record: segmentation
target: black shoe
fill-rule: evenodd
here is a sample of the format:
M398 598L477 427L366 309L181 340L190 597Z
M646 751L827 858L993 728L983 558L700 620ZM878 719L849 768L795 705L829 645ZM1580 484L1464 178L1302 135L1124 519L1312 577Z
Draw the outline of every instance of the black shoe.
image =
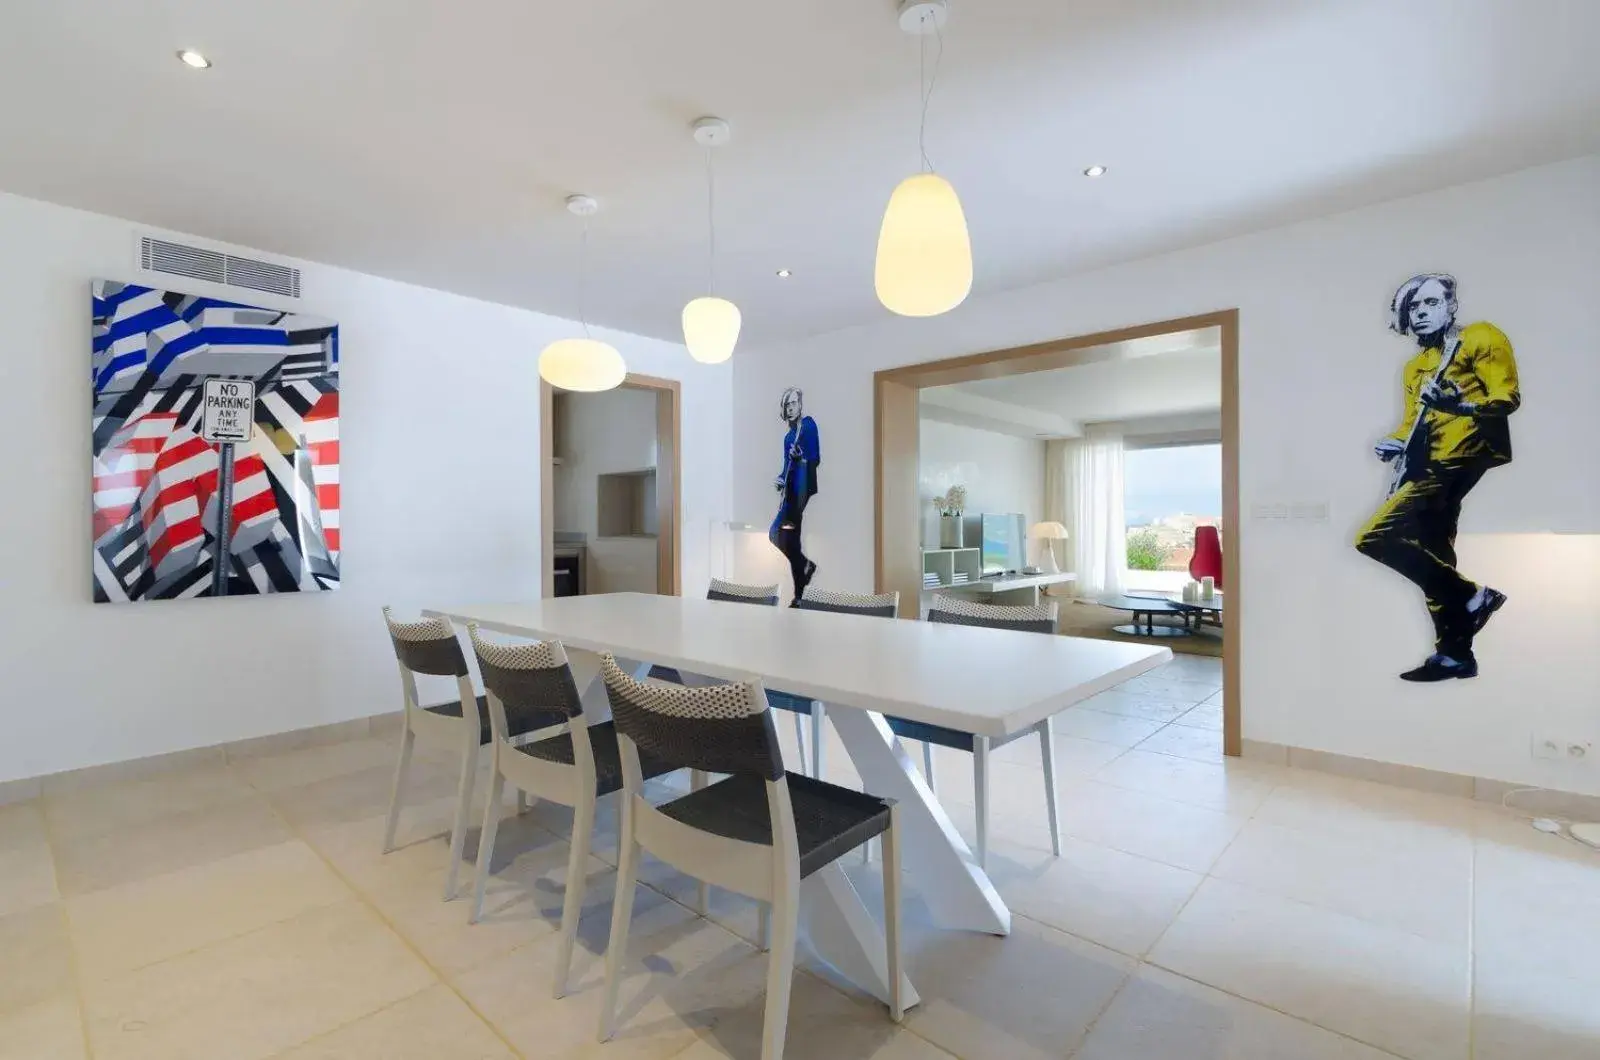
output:
M1483 629L1491 618L1505 603L1507 599L1506 595L1484 585L1481 589L1484 598L1482 604L1477 608L1468 610L1473 636Z
M1432 654L1421 666L1399 675L1401 680L1410 682L1429 683L1453 679L1475 678L1479 674L1476 660L1470 657L1464 661L1438 654Z

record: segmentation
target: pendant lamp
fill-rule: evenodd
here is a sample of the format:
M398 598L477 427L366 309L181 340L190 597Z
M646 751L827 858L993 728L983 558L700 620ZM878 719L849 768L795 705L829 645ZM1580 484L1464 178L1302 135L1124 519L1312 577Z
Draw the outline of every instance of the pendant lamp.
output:
M732 133L726 120L715 117L702 117L692 124L694 140L706 149L708 204L708 271L707 294L687 302L682 312L684 342L692 358L701 363L714 364L727 361L734 351L742 323L741 313L735 303L714 295L715 233L713 149L728 142Z
M584 220L579 267L579 320L584 336L559 339L546 346L540 355L538 365L540 377L553 386L567 391L594 392L609 390L621 385L626 375L626 367L619 350L607 343L590 337L584 309L588 234L588 218L598 212L599 203L590 196L572 195L566 201L568 211Z
M919 75L922 116L918 142L924 171L903 180L893 192L883 218L876 255L875 286L880 303L897 314L915 317L937 316L957 307L969 294L973 277L971 246L964 213L953 185L934 171L925 149L926 112L938 71L936 58L933 81ZM947 0L901 0L899 18L902 30L918 36L923 71L926 66L926 35L938 35L942 55L941 29L948 17Z

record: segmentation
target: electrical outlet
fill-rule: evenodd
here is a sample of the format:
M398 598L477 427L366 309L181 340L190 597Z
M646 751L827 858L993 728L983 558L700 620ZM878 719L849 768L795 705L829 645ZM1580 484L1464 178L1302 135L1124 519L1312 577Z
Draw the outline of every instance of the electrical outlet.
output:
M1547 733L1535 733L1531 737L1530 744L1532 757L1539 760L1550 761L1559 761L1575 764L1588 763L1593 757L1593 743L1589 740Z

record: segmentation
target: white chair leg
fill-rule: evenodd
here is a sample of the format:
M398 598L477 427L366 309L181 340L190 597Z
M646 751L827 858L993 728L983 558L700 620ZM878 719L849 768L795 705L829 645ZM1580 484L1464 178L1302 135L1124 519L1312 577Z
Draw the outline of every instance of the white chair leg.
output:
M519 816L526 813L530 806L529 800L526 792L518 788L517 793L517 812Z
M709 913L710 888L708 884L703 881L697 881L696 909L700 916L705 917ZM708 784L708 774L700 770L691 770L691 780L690 785L691 791L697 791L703 789Z
M805 716L798 713L793 714L795 726L797 743L800 762L800 773L808 775L813 775L808 768L807 759L805 727Z
M452 832L450 858L444 890L444 900L452 901L456 894L459 869L471 807L479 748L475 733L470 743L463 745L461 760L461 774L458 789L458 800Z
M632 833L631 808L625 807L623 819L623 838L617 876L612 919L606 955L606 981L601 1007L599 1038L602 1042L609 1041L616 1032L616 1006L621 964L625 957L636 883L639 851Z
M409 725L402 721L403 732L393 780L391 799L388 811L382 847L382 853L389 853L394 846L400 810L404 789L412 758L415 736Z
M759 907L759 945L761 949L770 951L772 943L772 905L768 902L760 902Z
M882 835L883 859L883 880L885 907L885 934L887 950L887 968L890 998L889 1002L892 1019L898 1023L904 1020L904 1006L902 992L901 947L900 933L901 919L900 887L902 875L899 835L899 805L890 805L890 828Z
M586 888L588 860L594 825L596 796L591 790L582 798L575 810L563 907L561 934L555 970L554 997L560 999L566 992L573 947Z
M780 889L773 903L773 937L768 956L769 961L762 1041L761 1060L780 1060L783 1056L798 930L798 897L794 891L784 892Z
M498 827L500 803L503 794L505 778L496 768L491 777L486 802L477 858L472 911L468 922L475 924L481 919L486 887L492 868L492 854Z
M924 742L923 753L925 780L931 794L937 794L936 787L934 761L934 745L930 742Z
M989 804L989 738L975 735L973 748L976 822L976 855L979 867L986 869L986 863Z
M1047 804L1048 820L1051 836L1053 853L1056 857L1061 857L1061 838L1059 822L1055 749L1053 743L1053 732L1052 719L1047 717L1037 727L1041 743L1042 760Z
M825 779L824 744L823 738L826 707L822 701L814 701L811 719L811 730L813 777L820 779Z

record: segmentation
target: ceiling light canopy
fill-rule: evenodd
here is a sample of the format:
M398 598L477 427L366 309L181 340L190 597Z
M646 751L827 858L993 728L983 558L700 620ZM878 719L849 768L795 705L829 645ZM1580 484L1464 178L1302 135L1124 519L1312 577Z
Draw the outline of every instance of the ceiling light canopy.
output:
M177 52L177 57L186 65L195 69L206 69L211 67L212 63L206 56L199 52L191 49L184 49Z
M693 359L701 363L714 364L727 361L734 352L742 322L740 310L733 302L715 295L715 191L713 151L731 140L731 128L724 119L708 116L697 119L692 126L693 139L706 150L708 243L708 269L706 295L692 299L681 312L685 346Z
M875 287L880 302L893 312L905 316L922 317L940 315L960 305L971 291L973 273L970 239L960 200L951 182L935 173L925 150L925 130L928 105L937 77L939 59L937 55L932 78L919 73L922 113L919 140L923 171L902 181L891 195L880 230L875 267ZM918 36L922 71L926 70L926 37L932 33L939 41L939 57L943 49L941 28L949 16L946 0L900 0L900 25L905 31Z
M787 268L782 268L777 270L776 275L779 278L786 279L792 277L792 271Z
M1097 178L1106 174L1107 170L1105 166L1096 164L1088 167L1083 171L1084 176L1091 178Z
M598 212L599 203L590 196L572 195L566 201L568 211L584 220L579 265L579 315L584 337L559 339L546 346L540 355L538 365L540 377L551 385L565 390L581 392L598 392L612 389L622 384L626 376L626 366L620 352L609 344L589 336L584 305L588 232L588 218Z

